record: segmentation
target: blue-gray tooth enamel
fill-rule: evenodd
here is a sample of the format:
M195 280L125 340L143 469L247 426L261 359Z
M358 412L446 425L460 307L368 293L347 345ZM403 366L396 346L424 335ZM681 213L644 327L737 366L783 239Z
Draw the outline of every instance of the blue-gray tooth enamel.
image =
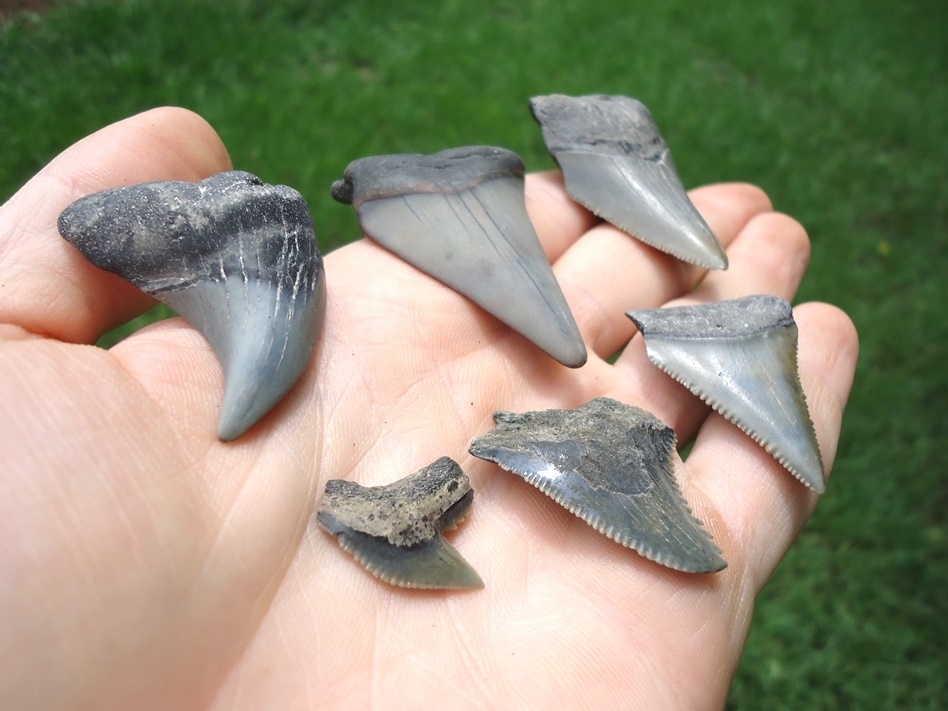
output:
M96 193L77 200L59 216L59 232L94 265L116 274L171 307L205 336L223 365L226 380L217 436L224 442L238 438L268 412L296 382L310 361L321 331L326 295L323 263L309 210L303 197L290 187L269 185L247 172L229 171L196 183L169 181L140 184Z
M574 410L549 410L522 413L495 412L496 428L471 442L470 454L492 462L524 479L605 536L664 566L691 573L717 572L726 566L720 551L690 509L679 488L674 473L676 433L647 411L607 398L597 398Z
M668 148L647 108L640 101L624 96L596 95L576 97L554 94L530 99L530 109L541 127L545 142L563 172L566 188L571 197L595 214L645 243L682 260L710 269L727 269L727 255L710 228L690 201L678 175Z
M632 311L627 314L643 334L648 356L655 365L682 384L760 444L800 481L819 494L825 491L824 470L817 440L798 373L797 354L798 332L789 303L776 296L756 295L734 300L690 306Z
M526 211L524 192L524 165L519 155L501 148L478 146L446 150L432 155L390 155L361 158L348 165L343 179L333 184L332 195L336 201L353 204L365 234L407 262L460 293L515 330L565 366L580 367L588 357L583 340Z

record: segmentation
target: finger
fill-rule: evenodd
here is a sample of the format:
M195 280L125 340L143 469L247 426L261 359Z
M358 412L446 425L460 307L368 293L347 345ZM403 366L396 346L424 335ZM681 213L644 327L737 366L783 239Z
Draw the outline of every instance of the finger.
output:
M792 218L780 213L769 212L758 215L749 221L739 236L727 249L731 265L727 272L709 272L696 290L687 296L681 303L704 303L738 298L754 294L772 294L788 300L792 299L798 288L809 262L810 241L802 225Z
M818 496L802 485L757 443L720 415L714 414L703 425L687 463L686 496L697 505L696 515L709 524L731 567L738 575L743 571L754 592L758 591L786 552L815 506ZM837 447L843 411L850 392L858 353L858 336L849 318L836 307L811 302L796 308L793 314L800 330L799 369L809 411L815 427L826 472L831 470Z
M527 175L525 181L525 201L528 213L547 256L553 263L587 231L599 222L598 218L579 204L570 199L565 190L561 171L550 171Z
M624 313L631 309L658 306L691 290L705 272L650 247L606 223L589 230L555 263L555 270L587 345L602 358L610 357L627 343L634 332L634 326ZM705 187L692 192L693 200L723 245L727 247L754 217L770 210L769 198L758 187L742 184L728 184Z
M756 293L769 293L791 300L799 285L809 257L809 241L803 228L794 220L780 213L766 212L752 217L728 247L730 266L727 271L709 273L696 290L669 305L729 299ZM640 398L661 419L676 430L681 444L690 442L710 410L684 387L660 371L648 359L643 338L636 335L617 361L614 369L632 389L635 397Z
M195 181L232 167L227 152L214 130L198 115L179 108L162 108L142 113L107 127L78 142L58 156L0 209L0 284L4 284L4 297L0 302L0 323L15 324L33 333L50 336L64 341L92 343L105 331L146 310L154 302L130 284L95 267L60 237L56 222L62 210L79 197L105 189L136 183L170 179Z

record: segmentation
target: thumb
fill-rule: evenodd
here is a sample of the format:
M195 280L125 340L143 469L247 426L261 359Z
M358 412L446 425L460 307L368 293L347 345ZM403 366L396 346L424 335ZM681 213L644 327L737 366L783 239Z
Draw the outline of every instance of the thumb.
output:
M104 128L65 150L22 188L0 210L0 324L18 325L29 332L71 342L91 343L109 329L145 311L154 301L130 284L88 263L81 254L58 235L57 220L61 211L77 198L109 188L158 180L196 181L232 167L225 147L211 126L199 116L181 108L159 108L139 114Z

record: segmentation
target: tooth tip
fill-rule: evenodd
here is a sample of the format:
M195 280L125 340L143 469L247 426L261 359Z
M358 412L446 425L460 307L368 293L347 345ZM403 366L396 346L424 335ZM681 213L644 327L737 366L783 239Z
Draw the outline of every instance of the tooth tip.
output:
M578 346L573 342L562 345L565 347L561 350L557 350L555 355L551 354L558 362L567 367L576 369L585 365L588 360L588 354L584 344L581 341Z

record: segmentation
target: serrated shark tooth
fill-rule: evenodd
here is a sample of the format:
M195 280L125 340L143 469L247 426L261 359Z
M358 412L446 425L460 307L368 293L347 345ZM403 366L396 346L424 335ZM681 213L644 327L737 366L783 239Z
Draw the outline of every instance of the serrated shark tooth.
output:
M324 530L337 537L340 545L371 573L388 583L400 587L428 589L472 589L484 587L481 578L442 535L444 530L454 528L465 516L473 501L473 492L468 479L457 463L446 456L413 474L389 485L368 488L351 481L331 480L327 482L323 501L317 514L317 522Z
M597 398L575 410L552 410L524 413L498 412L493 415L497 428L471 442L470 453L517 474L604 535L656 562L677 570L698 573L715 572L727 566L718 548L690 510L677 485L673 470L676 437L674 431L648 412L607 398Z
M728 263L725 252L709 227L689 199L675 168L670 153L648 109L640 101L622 96L596 95L577 97L554 94L530 99L531 112L541 126L545 142L563 172L567 191L571 197L597 215L647 244L687 262L711 269L727 269Z
M224 367L225 387L217 436L224 441L236 439L263 417L295 383L310 360L321 330L325 300L324 269L309 211L302 195L289 187L268 185L249 173L232 170L196 183L169 181L141 184L97 193L75 201L59 217L59 230L90 262L127 280L174 309L205 336Z
M798 374L797 357L798 332L789 302L774 296L757 295L729 301L692 306L633 311L627 314L643 334L648 356L653 363L677 380L759 443L799 480L819 494L825 491L824 472L818 444Z
M510 150L488 147L471 147L446 150L432 155L402 154L357 159L347 167L344 178L333 185L332 194L336 201L353 204L365 234L412 265L460 293L520 333L565 366L580 367L588 358L581 336L527 214L524 199L524 166L521 158Z

